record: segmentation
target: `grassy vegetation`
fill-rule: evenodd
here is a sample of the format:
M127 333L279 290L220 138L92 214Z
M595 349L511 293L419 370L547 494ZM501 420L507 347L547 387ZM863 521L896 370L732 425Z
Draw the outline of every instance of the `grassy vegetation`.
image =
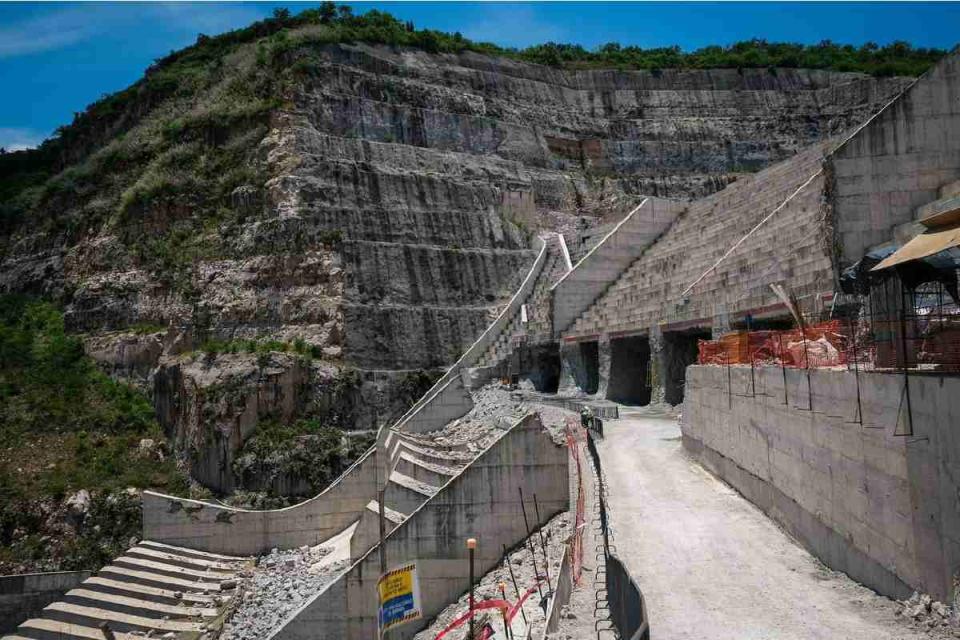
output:
M244 353L264 355L273 352L289 353L311 358L319 358L323 356L322 348L308 343L300 337L291 342L267 339L260 340L256 339L210 340L203 342L196 350L206 354L214 355L222 353Z
M260 421L255 434L245 442L234 464L234 472L243 487L265 487L275 478L283 476L305 480L310 487L309 494L313 495L325 488L340 475L372 445L375 436L371 434L350 434L338 428L323 425L316 419L303 419L287 424L276 421Z
M139 501L125 493L126 488L158 487L167 492L184 493L188 490L186 477L177 468L172 457L163 455L163 436L155 420L152 405L142 393L101 373L84 353L79 338L65 334L62 313L51 304L19 296L0 296L0 572L18 563L40 563L40 567L95 567L111 554L115 545L125 545L131 535L139 535ZM90 513L79 528L51 532L51 515L62 509L62 500L82 488L91 493ZM153 439L158 449L145 454L138 449L142 439Z

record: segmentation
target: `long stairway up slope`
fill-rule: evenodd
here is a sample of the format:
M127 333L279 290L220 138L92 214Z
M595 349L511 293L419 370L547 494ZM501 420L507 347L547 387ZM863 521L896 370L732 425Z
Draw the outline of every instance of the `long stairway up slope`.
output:
M44 609L41 616L22 623L13 634L4 636L2 640L37 640L104 639L102 624L106 623L118 640L128 640L146 636L185 639L197 638L206 631L218 629L234 601L238 574L250 564L247 558L208 553L149 541L143 541Z
M383 495L386 530L387 535L401 524L425 502L435 495L449 481L463 470L475 458L466 445L453 446L437 443L427 434L418 435L392 430L387 436L386 447L389 462L387 467L389 472ZM376 497L366 505L350 543L351 559L359 558L377 544L379 539L379 501Z
M721 192L691 203L672 225L621 272L609 274L604 291L579 313L567 328L557 327L568 337L592 335L602 332L624 331L667 323L714 317L718 305L735 305L740 308L761 308L776 300L767 283L788 278L792 289L799 296L813 295L832 282L832 268L817 221L822 214L821 201L824 186L823 161L837 141L833 140L811 146L793 158L730 185ZM737 249L722 259L733 246Z
M546 238L546 257L532 290L524 300L522 306L526 307L527 321L523 322L521 309L517 309L506 326L479 359L476 366L481 368L494 366L509 356L515 346L522 341L533 344L551 341L553 326L551 314L550 293L551 287L566 274L568 270L561 246L562 238L556 234Z

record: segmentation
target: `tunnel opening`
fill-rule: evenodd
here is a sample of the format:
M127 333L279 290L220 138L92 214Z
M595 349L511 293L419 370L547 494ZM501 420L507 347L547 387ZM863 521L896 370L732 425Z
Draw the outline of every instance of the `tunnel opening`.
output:
M672 405L682 404L684 397L686 368L697 362L698 354L698 340L710 340L712 336L708 329L700 328L696 328L683 331L667 332L663 334L664 393L664 401Z
M555 394L558 390L561 371L561 362L558 345L553 343L546 345L537 345L524 350L525 366L526 373L525 377L531 381L538 392Z
M611 339L610 344L611 359L610 376L608 385L607 398L622 404L640 406L649 404L651 399L651 389L649 376L650 354L649 339L645 336L633 336Z
M599 388L599 348L597 340L590 342L582 342L578 344L580 365L575 373L577 386L584 392L588 394L593 394L597 392Z

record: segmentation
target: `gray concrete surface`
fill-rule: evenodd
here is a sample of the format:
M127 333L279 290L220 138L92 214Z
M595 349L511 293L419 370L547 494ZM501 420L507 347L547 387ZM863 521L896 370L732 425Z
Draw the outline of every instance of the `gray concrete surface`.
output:
M567 447L558 446L543 428L537 415L528 415L516 424L385 538L388 568L416 559L425 619L409 623L390 634L391 640L410 638L449 603L468 589L465 540L471 536L478 540L476 556L477 575L483 575L500 562L503 544L511 548L526 537L517 488L522 487L527 495L537 494L541 511L541 524L569 507ZM375 548L355 562L346 573L319 593L270 636L273 640L367 640L376 636L377 619L376 583L379 572L379 550Z
M895 604L822 565L749 502L691 460L683 451L678 423L657 413L625 412L623 419L606 421L606 439L598 445L608 484L613 526L616 532L618 553L645 594L653 638L658 640L703 639L723 640L910 639L928 637L905 626L895 614Z
M359 519L368 502L376 493L378 454L372 448L328 488L310 500L284 509L253 511L145 491L142 498L143 525L144 537L152 540L208 552L247 555L263 553L275 547L282 549L322 543Z
M844 370L813 370L808 379L804 370L786 370L787 391L784 395L783 372L777 367L757 367L752 378L749 367L694 366L687 369L688 395L684 407L683 433L685 445L704 465L769 514L828 565L888 596L903 597L915 589L949 601L960 572L960 444L955 428L960 420L960 378L931 375L911 375L913 437L895 435L910 430L902 375L871 372L858 376L864 424L858 420L857 375Z
M98 625L107 622L119 640L138 637L135 633L158 636L170 633L183 637L197 637L205 628L218 629L227 610L233 606L237 577L251 566L247 559L210 554L149 541L144 541L127 550L126 554L100 569L96 577L89 577L77 584L88 572L10 576L0 579L0 595L10 591L67 591L38 611L24 611L31 616L17 627L15 635L4 636L2 640L15 640L23 638L104 638Z
M653 197L647 197L615 226L553 287L554 299L553 309L554 317L553 324L555 331L565 331L608 287L615 280L661 235L686 208L685 202Z
M34 616L46 606L56 600L64 593L90 577L90 571L64 571L18 575L0 576L0 634L12 631L19 624L29 617Z

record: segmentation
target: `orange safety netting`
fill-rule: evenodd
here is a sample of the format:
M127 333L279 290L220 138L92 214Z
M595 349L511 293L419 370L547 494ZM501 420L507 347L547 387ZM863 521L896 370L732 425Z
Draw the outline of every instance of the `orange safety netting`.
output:
M741 331L727 334L716 340L699 340L698 345L698 364L756 364L772 364L803 368L820 368L846 365L848 360L847 352L849 340L839 320L832 320L805 327L802 332L798 329L785 330Z

